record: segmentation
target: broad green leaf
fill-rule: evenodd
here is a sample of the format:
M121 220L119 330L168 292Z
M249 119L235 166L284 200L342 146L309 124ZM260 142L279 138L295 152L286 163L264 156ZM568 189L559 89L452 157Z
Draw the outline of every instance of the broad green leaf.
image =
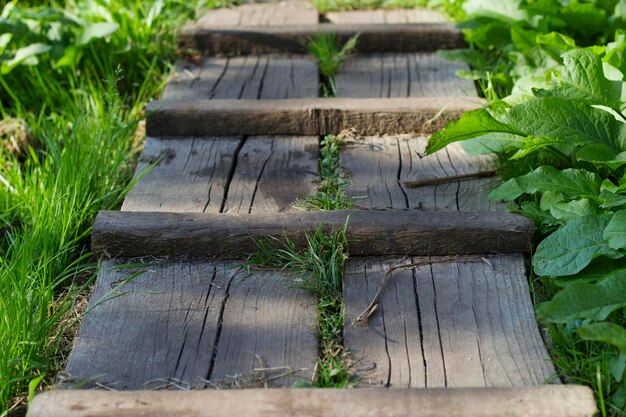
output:
M78 45L83 45L88 43L94 39L98 39L103 38L110 35L116 31L119 27L118 23L101 22L88 25L90 26L85 27L77 42Z
M465 113L458 121L449 123L440 131L433 135L430 139L426 148L426 152L430 154L435 152L454 142L473 138L493 132L498 132L514 134L520 134L517 130L498 121L485 109L481 109Z
M561 33L557 32L552 32L547 34L541 34L537 35L536 41L538 44L555 48L561 51L560 55L564 52L574 49L577 47L574 39L571 38Z
M626 353L626 329L617 324L605 322L601 323L589 324L578 329L579 333L582 338L588 340L604 342L616 346L622 353Z
M556 204L561 203L565 200L565 196L562 193L554 191L547 191L542 194L540 200L539 207L545 211L549 211L551 207Z
M554 137L530 137L523 141L522 147L509 159L513 160L520 159L530 154L538 151L549 146L566 143L566 141L562 139Z
M611 148L607 146L602 144L597 143L584 146L576 152L576 159L580 161L605 161L612 160L616 157L616 153Z
M520 132L537 137L551 137L561 139L568 143L579 145L600 143L610 147L617 153L622 150L622 139L619 130L621 125L609 113L593 108L584 102L554 97L539 97L513 107L509 113L509 118L512 128Z
M561 171L551 166L543 166L538 168L534 171L519 177L511 179L492 191L489 197L494 200L512 200L520 196L525 193L530 194L549 191L561 193L567 198L596 197L600 191L600 187L601 181L597 174L581 169L568 169Z
M626 249L626 210L620 210L615 213L608 224L604 231L603 237L607 241L610 248L615 249Z
M607 44L606 54L602 60L610 64L621 71L624 76L626 76L626 31L618 30L615 37L615 41Z
M481 68L487 65L486 59L482 53L475 49L469 49L464 49L440 50L436 54L447 60L452 61L461 61L466 63L475 68Z
M576 319L587 319L597 321L605 320L609 314L618 309L626 306L626 270L620 270L614 272L597 283L576 283L569 286L558 293L549 301L539 305L537 309L538 318L542 321L548 321L554 323L564 323Z
M601 215L603 212L594 201L585 198L585 199L571 201L566 203L562 202L556 203L551 206L549 210L553 217L562 221L568 221L577 217L581 217L589 215Z
M609 362L609 369L611 374L618 383L622 381L624 374L626 370L626 356L624 353L620 353L620 354L612 358Z
M518 149L523 143L523 138L519 136L505 133L488 133L488 134L466 140L461 143L462 148L468 153L472 155L485 155L504 152Z
M518 0L501 0L497 1L487 0L466 0L463 4L463 8L468 15L469 16L480 16L487 17L505 22L520 21L524 21L528 19L528 14L519 7L520 1Z
M14 57L10 60L2 64L2 74L7 74L14 68L21 63L35 65L37 64L36 56L48 52L51 48L51 46L46 44L40 43L35 43L19 49L16 52ZM35 58L35 60L31 60L30 62L26 62L31 58Z
M576 49L563 54L563 58L565 71L561 80L559 90L566 93L566 97L592 101L599 103L611 103L620 99L621 93L621 83L609 80L605 77L601 58L589 51L580 49Z
M575 274L583 269L596 257L604 256L615 259L624 255L610 248L603 237L603 232L610 220L610 216L585 216L571 220L545 239L538 246L533 261L535 273L541 276L565 276Z
M577 282L596 282L608 275L620 269L626 269L626 258L611 260L610 261L603 257L594 259L587 267L573 276L559 277L554 278L554 283L561 287L566 287Z

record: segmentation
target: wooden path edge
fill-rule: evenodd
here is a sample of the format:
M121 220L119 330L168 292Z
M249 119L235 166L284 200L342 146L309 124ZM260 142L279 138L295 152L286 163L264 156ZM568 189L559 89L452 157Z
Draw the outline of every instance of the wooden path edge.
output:
M255 240L289 238L299 247L306 247L306 233L322 226L326 231L339 230L347 224L347 237L351 256L403 256L530 252L534 230L533 221L521 215L506 213L482 212L372 211L348 210L340 211L232 215L228 214L102 211L97 217L92 230L92 247L94 251L109 257L172 256L187 258L203 258L244 259L258 249Z
M376 416L397 417L506 417L590 417L597 411L592 391L588 387L573 385L545 385L523 388L401 389L266 389L194 391L129 391L123 392L72 390L60 390L47 392L36 396L29 408L27 417L103 417L122 416L129 417L142 416L163 417L186 416L209 417L232 417L237 416L262 417L372 417Z
M394 52L403 53L462 48L466 45L461 31L455 28L453 24L443 23L397 24L341 24L323 23L307 25L268 26L208 27L196 23L184 27L179 38L179 46L192 49L208 55L242 55L276 53L290 53L303 54L307 52L305 46L308 39L318 33L335 33L339 42L344 44L352 35L360 34L356 49L357 53Z
M157 100L147 106L147 135L152 136L227 136L272 135L317 136L338 133L345 128L355 128L360 135L370 136L384 134L420 133L431 134L441 130L448 122L459 119L463 113L483 107L484 100L473 98L447 97L421 97L417 98L362 99L348 98L330 98L263 100L212 100L180 101Z

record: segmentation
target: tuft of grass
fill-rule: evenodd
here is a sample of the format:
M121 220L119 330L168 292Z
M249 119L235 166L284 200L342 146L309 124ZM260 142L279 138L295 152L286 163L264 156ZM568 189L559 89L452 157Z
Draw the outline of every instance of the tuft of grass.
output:
M337 96L337 91L335 77L344 61L348 58L357 45L359 34L355 35L347 40L345 44L340 45L335 33L331 32L321 32L314 35L307 41L306 46L307 51L316 58L322 79L320 86L322 97L333 97Z
M309 292L318 298L318 313L317 320L320 351L316 369L315 385L319 387L345 387L349 385L350 375L349 366L343 346L343 318L342 283L343 264L347 258L346 224L342 230L326 233L322 225L312 232L306 232L306 246L302 249L287 237L283 240L257 241L258 251L252 255L247 262L247 266L279 270L293 273L293 285Z
M296 207L308 211L323 210L346 210L354 207L352 200L346 196L345 191L348 184L348 180L342 176L339 155L341 143L346 139L343 138L354 139L354 134L351 130L339 135L328 135L324 137L320 143L320 177L318 189L314 195L306 197L296 203Z
M430 0L315 0L314 3L320 12L325 13L335 11L352 10L375 9L410 8L433 6L433 5L437 6L441 2Z

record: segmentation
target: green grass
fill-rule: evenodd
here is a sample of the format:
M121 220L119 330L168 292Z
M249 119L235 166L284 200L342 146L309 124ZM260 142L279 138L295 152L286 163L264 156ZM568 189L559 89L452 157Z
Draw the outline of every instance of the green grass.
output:
M380 9L383 8L408 8L423 7L429 4L429 0L315 0L314 3L320 12L324 13L328 12L344 10Z
M16 118L28 126L33 140L19 152L0 146L0 416L6 416L12 408L20 405L30 388L34 389L44 374L49 382L62 366L63 347L60 341L65 330L64 318L73 307L77 293L84 285L84 275L94 272L93 258L88 249L90 229L98 210L117 207L135 168L137 129L146 101L160 94L175 56L175 33L178 26L193 16L199 7L216 6L216 2L171 0L70 0L65 1L14 1L4 5L2 27L13 35L0 37L0 113L5 120ZM23 59L24 51L37 52Z
M349 366L343 346L343 320L342 279L343 265L347 257L346 225L341 231L325 232L322 227L306 234L307 246L300 249L294 242L286 238L283 240L257 241L258 251L249 258L248 265L252 267L268 268L288 272L293 277L292 286L306 290L318 298L318 318L319 356L316 369L315 386L340 388L348 386L350 378Z
M318 33L314 35L307 41L306 46L307 51L316 59L320 73L322 78L320 88L323 97L333 97L337 96L337 89L335 79L336 75L344 61L349 57L351 53L356 47L359 35L358 34L350 38L341 46L335 33L331 32L326 33Z

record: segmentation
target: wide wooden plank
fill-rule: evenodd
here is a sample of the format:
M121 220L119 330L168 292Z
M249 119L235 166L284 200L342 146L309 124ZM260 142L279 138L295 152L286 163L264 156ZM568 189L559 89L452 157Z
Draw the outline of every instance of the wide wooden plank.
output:
M239 6L227 8L219 8L208 11L198 19L197 25L201 27L208 27L215 26L226 27L251 26L309 25L318 23L318 12L310 2L304 1L293 0L291 1L286 1L267 3L257 3L243 4Z
M145 263L122 269L123 260L105 263L100 273L65 372L65 382L83 387L95 384L115 389L135 389L165 387L190 387L247 385L258 386L289 386L297 376L310 378L317 358L317 340L315 324L316 299L302 291L288 288L288 278L279 274L253 272L251 276L232 262L194 263ZM271 367L280 372L270 374L266 369ZM232 345L236 339L237 349Z
M439 57L436 53L419 53L401 54L386 53L369 55L356 55L347 60L340 70L336 77L337 97L347 97L364 98L379 97L383 98L398 97L476 96L476 90L473 81L459 78L455 73L461 69L470 69L466 64L451 62Z
M506 211L506 204L489 200L488 194L500 182L496 177L455 180L455 177L483 172L493 172L493 160L487 156L471 156L464 152L458 143L453 143L437 153L422 157L427 141L426 137L410 136L398 136L366 137L346 143L340 151L341 165L351 179L347 189L347 195L353 198L357 207L368 209L413 209L447 211ZM442 183L408 188L406 182L427 181L439 179Z
M146 211L212 213L246 213L263 211L280 212L292 210L297 198L314 193L318 167L318 155L319 143L317 137L270 137L226 138L200 137L196 138L148 138L136 172L137 182L125 197L122 210L129 211Z
M150 416L175 417L182 416L215 417L245 416L250 417L372 417L376 416L395 417L509 417L513 416L534 417L590 417L597 411L592 390L588 387L573 385L548 385L522 388L397 390L379 389L325 389L237 390L193 391L146 391L124 392L94 391L49 391L36 396L28 411L28 417L116 417L121 415L129 417Z
M223 58L202 58L198 63L185 60L181 60L177 65L176 71L172 75L162 98L169 100L230 99L270 99L303 98L318 97L318 68L310 57L296 57L276 56L272 55Z
M441 13L426 9L414 8L415 9L361 10L357 10L333 12L326 13L323 17L328 21L335 24L410 24L433 23L441 23L449 21L445 15Z
M357 258L349 260L345 268L343 290L345 309L344 343L359 367L360 384L398 388L443 387L517 387L539 385L553 377L555 373L537 326L532 307L522 254L507 255L437 258ZM361 315L375 298L378 289L386 274L387 278L377 303L377 309L367 318Z
M465 44L462 33L451 24L447 23L397 24L343 24L323 23L308 25L300 25L294 24L274 26L218 26L195 23L183 27L179 40L181 48L189 48L210 55L256 55L272 53L289 53L302 54L307 53L305 46L308 39L317 33L335 33L339 42L343 43L356 34L360 34L358 43L355 49L360 53L395 52L400 53L462 48Z
M305 232L322 227L328 232L346 227L350 255L358 256L397 255L443 255L473 253L496 253L529 252L534 229L531 220L517 214L490 212L463 213L459 212L395 211L391 216L389 211L352 210L319 212L269 213L238 215L223 214L104 211L97 216L92 233L92 249L104 255L135 257L149 255L157 256L214 257L225 259L242 259L258 249L254 239L274 238L279 239L290 238L297 246L306 247Z
M147 135L152 136L203 136L210 135L223 136L246 135L301 135L306 136L335 134L346 128L356 128L359 134L367 136L387 134L421 133L430 134L440 130L446 123L458 119L464 112L480 108L484 102L477 98L418 97L414 98L369 99L335 98L268 100L211 100L181 101L163 100L151 102L148 108Z

